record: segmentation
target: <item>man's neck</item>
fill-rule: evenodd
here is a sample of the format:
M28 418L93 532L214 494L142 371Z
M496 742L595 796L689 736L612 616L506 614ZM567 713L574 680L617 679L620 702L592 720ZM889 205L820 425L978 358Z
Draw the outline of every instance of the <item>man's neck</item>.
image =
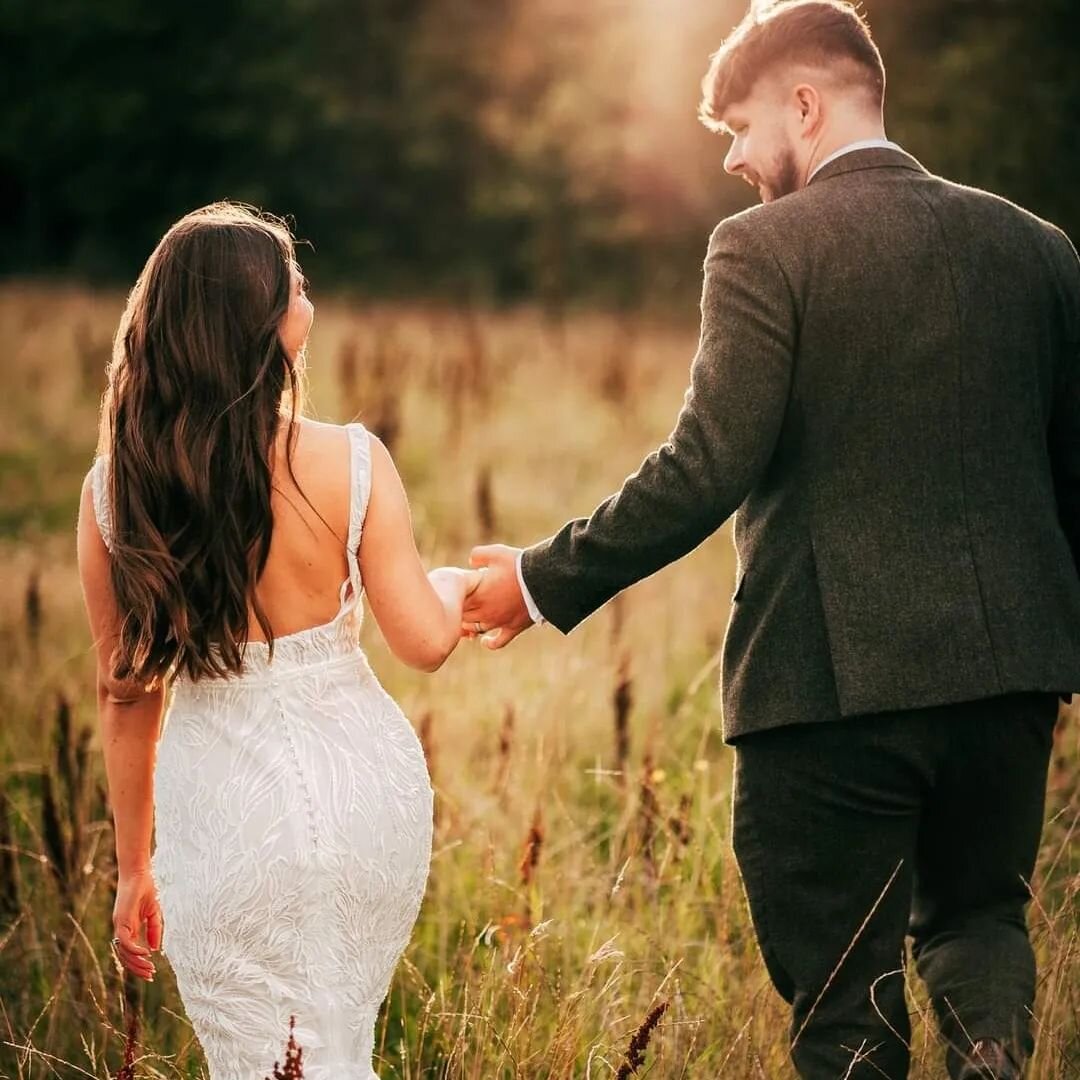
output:
M804 181L815 173L820 164L848 145L869 140L887 140L883 123L867 123L847 126L841 131L829 133L814 147L806 164L804 174Z

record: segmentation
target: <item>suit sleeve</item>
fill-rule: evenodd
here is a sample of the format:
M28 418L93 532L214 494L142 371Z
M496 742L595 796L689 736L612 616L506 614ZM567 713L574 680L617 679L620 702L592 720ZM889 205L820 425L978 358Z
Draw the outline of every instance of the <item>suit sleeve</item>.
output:
M690 383L675 425L666 442L648 456L617 492L599 504L589 517L570 521L555 535L525 550L522 557L522 575L543 616L565 634L623 589L687 554L720 527L743 501L769 461L778 438L790 393L796 337L795 305L790 287L753 213L722 221L711 237L705 261L699 344L691 364Z
M1064 233L1056 232L1064 266L1065 339L1060 362L1049 434L1049 446L1060 520L1070 545L1075 563L1080 573L1080 262L1075 249Z

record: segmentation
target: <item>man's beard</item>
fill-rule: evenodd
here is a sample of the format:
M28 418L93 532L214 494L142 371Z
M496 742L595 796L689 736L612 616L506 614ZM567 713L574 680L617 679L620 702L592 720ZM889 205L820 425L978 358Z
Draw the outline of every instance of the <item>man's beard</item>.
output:
M778 156L771 174L768 178L760 178L757 185L762 202L769 202L799 190L799 171L793 150L788 146Z

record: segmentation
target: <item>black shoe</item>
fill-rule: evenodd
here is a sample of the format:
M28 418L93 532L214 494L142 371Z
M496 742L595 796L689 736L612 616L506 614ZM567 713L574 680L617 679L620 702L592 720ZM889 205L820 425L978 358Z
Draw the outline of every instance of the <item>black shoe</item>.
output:
M958 1075L957 1080L1021 1080L1022 1074L1021 1068L1004 1044L998 1040L986 1038L975 1041L967 1056L968 1062Z

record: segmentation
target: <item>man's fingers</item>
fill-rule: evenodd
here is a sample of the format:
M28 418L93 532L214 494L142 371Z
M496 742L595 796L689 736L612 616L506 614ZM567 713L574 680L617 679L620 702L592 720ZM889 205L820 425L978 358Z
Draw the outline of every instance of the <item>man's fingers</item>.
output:
M491 562L496 550L493 546L487 545L482 545L473 548L470 554L469 565L474 568L485 567Z
M492 632L500 626L517 624L527 615L513 570L507 568L515 550L503 544L474 546L470 554L470 565L482 573L485 580L465 598L462 611L463 632L474 631L478 622L483 629L481 633ZM509 641L512 637L500 643L499 647Z

